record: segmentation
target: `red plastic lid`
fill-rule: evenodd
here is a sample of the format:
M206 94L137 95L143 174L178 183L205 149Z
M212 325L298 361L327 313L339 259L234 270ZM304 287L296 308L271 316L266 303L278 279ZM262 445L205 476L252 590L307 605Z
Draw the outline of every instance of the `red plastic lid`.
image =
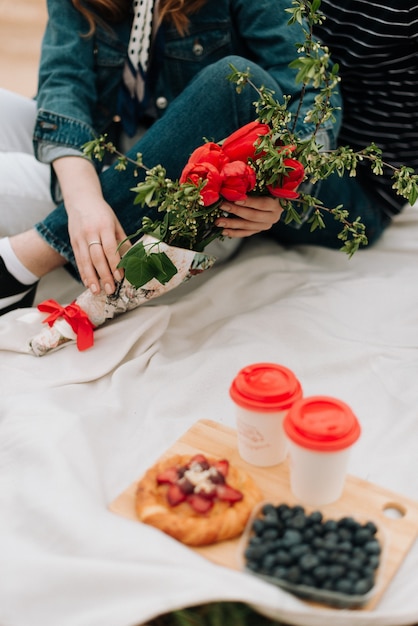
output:
M338 451L350 446L359 438L361 431L360 425L356 417L348 405L337 399L325 396L312 396L298 401L292 406L284 420L283 427L290 440L305 448L321 451Z
M271 363L257 363L245 367L238 372L230 387L230 395L236 404L246 409L264 412L272 412L289 408L295 400L299 399L302 395L301 385L292 371L282 365Z

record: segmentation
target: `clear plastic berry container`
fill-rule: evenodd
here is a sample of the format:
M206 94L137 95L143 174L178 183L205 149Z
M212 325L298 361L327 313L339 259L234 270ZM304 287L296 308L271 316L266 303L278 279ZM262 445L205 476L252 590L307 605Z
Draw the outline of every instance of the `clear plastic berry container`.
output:
M284 504L276 505L264 501L255 508L240 541L238 557L241 569L310 602L315 602L338 608L360 608L367 604L378 590L384 555L384 544L382 532L375 521L355 516L328 518L318 509L309 511L300 506Z

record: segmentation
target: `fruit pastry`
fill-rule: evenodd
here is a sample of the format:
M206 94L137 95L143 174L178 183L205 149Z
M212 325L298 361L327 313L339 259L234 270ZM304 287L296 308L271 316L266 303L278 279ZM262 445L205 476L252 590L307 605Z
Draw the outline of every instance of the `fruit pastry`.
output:
M159 529L178 540L190 546L201 546L236 537L242 533L253 508L263 497L257 486L248 474L232 465L225 459L216 459L197 454L193 456L187 455L176 455L157 463L147 471L138 484L136 495L136 512L140 520Z

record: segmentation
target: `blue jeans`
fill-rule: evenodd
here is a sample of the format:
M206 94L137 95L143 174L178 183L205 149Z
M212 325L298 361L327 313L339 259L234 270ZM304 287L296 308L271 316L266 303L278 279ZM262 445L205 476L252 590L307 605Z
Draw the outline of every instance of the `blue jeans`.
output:
M168 108L164 116L153 124L147 132L127 154L134 159L139 151L143 156L143 163L150 168L160 163L167 169L167 177L178 178L192 151L203 142L204 137L217 142L255 118L254 102L256 95L250 86L237 95L236 86L225 79L230 72L229 62L243 70L250 69L253 82L259 86L263 85L275 92L276 99L280 101L283 95L280 85L265 71L258 66L241 57L227 57L202 70ZM113 209L127 234L133 234L141 225L142 219L146 214L155 219L158 214L156 209L147 207L141 208L133 204L134 194L130 189L145 176L141 169L134 179L134 166L129 164L125 172L119 172L113 166L101 173L101 183L104 197ZM45 241L68 261L68 269L75 277L79 278L69 238L67 216L64 205L60 205L35 227ZM332 232L316 231L311 234L306 226L296 229L280 223L272 229L271 235L279 241L291 243L314 243L335 247L336 241L334 220L329 220ZM341 178L332 193L337 198L332 207L353 195L350 206L361 214L366 211L361 192L353 178L348 186L356 192L349 194L341 191ZM331 147L335 146L339 125L339 121L329 126L327 132ZM330 195L328 190L332 185L331 180L323 184L320 194ZM308 98L304 104L308 109L312 103ZM367 203L367 211L374 211Z
M331 209L342 204L344 209L348 211L348 221L354 221L358 216L364 225L369 245L374 244L392 220L379 205L379 200L375 198L373 192L362 186L356 177L351 177L346 173L342 178L335 174L324 181L320 181L310 193L323 202L323 207ZM267 235L282 244L287 245L309 244L323 246L328 248L339 249L344 244L338 236L344 226L328 212L323 209L322 214L325 228L318 228L310 233L311 224L306 220L300 227L294 223L286 225L283 219L273 226Z

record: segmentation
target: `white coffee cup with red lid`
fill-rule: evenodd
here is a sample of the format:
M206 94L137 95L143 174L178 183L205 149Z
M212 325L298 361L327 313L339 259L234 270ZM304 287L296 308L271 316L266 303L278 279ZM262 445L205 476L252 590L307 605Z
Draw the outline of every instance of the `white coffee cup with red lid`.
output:
M327 396L312 396L297 400L289 410L283 422L283 428L289 443L290 475L290 484L292 492L302 503L314 506L322 506L338 500L342 496L351 448L362 433L359 421L349 406L339 399Z
M281 463L287 456L288 444L283 429L283 420L287 412L294 402L302 396L301 384L292 371L286 367L275 363L262 362L252 364L245 367L238 372L230 387L230 395L236 406L236 417L238 450L242 459L251 464L262 467L272 466Z

